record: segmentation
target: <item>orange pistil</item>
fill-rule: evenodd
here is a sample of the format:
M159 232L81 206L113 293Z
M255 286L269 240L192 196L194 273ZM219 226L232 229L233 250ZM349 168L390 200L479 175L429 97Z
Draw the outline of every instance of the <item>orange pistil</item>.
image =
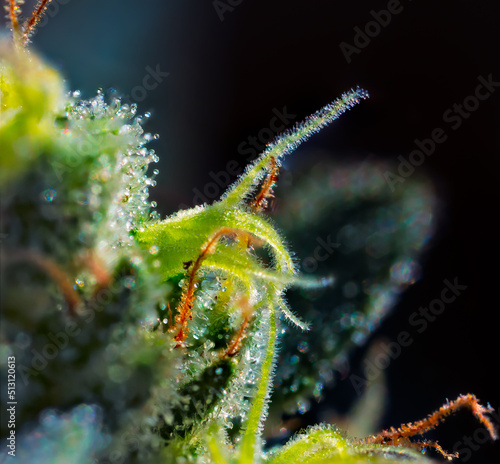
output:
M173 325L173 320L172 313L169 301L167 304L169 315L169 330L172 330L174 326Z
M37 6L33 12L31 17L24 23L23 30L23 35L22 37L24 45L27 43L28 39L32 34L36 26L39 22L42 16L51 0L39 0Z
M192 310L194 303L194 296L197 280L197 274L203 262L209 255L214 253L219 239L224 236L235 237L243 237L249 239L249 233L244 231L227 227L222 227L213 235L203 247L193 266L189 265L190 269L188 276L188 283L184 290L177 308L177 315L175 319L179 329L174 339L177 343L177 347L181 346L185 340L189 331L188 326L188 321L192 320Z
M18 19L19 15L19 8L16 4L16 0L9 0L8 3L8 11L9 17L13 31L15 35L19 33L19 23Z
M250 305L249 301L247 297L242 297L238 302L242 310L243 320L238 331L232 339L229 344L226 350L221 354L221 358L232 357L237 355L241 347L243 341L246 337L246 330L250 323L252 316L252 309Z
M91 272L94 277L96 281L96 287L93 293L93 297L96 297L100 291L110 286L112 282L112 277L106 269L104 264L95 252L90 252L82 258L84 262L85 267Z
M480 404L475 396L471 394L459 396L455 401L449 402L423 420L401 426L397 429L392 428L381 432L377 435L366 438L361 442L371 444L391 445L395 446L400 445L416 448L421 450L427 447L433 447L445 457L450 460L458 456L458 454L450 454L446 452L435 442L421 441L423 442L411 442L409 438L417 435L421 435L426 432L433 429L449 415L463 408L470 408L473 414L488 431L493 441L498 438L497 432L492 422L486 415L492 411L492 407L485 407Z
M267 206L268 202L268 198L272 198L273 196L272 188L278 178L278 173L279 169L276 164L275 157L270 157L271 163L268 176L263 183L260 191L252 202L251 207L256 211L260 211L264 210Z
M57 284L67 303L69 313L73 316L77 316L77 308L81 305L81 301L80 297L74 288L68 276L55 262L39 253L31 250L17 250L8 256L8 262L14 262L25 261L30 262L36 265L42 270Z

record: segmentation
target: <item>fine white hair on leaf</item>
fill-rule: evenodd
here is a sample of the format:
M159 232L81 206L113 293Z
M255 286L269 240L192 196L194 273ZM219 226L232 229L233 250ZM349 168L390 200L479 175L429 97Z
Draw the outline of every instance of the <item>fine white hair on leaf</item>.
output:
M286 321L290 322L295 326L299 328L303 331L310 331L310 324L301 320L300 318L293 313L281 296L279 299L279 307Z
M306 118L303 122L299 123L276 138L273 142L269 143L264 152L251 164L247 168L244 173L228 190L223 196L222 201L228 206L235 206L245 200L257 186L264 176L265 170L269 168L269 164L272 157L279 164L281 158L295 150L299 145L307 140L314 134L338 118L345 112L364 99L368 98L368 92L360 88L345 93L339 98Z

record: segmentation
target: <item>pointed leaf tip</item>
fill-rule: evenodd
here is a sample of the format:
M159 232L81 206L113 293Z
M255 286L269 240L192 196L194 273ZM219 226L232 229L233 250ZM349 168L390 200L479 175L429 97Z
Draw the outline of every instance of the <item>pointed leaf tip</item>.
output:
M360 88L356 88L342 94L340 98L322 108L279 136L272 142L268 144L265 150L246 170L241 176L228 190L224 195L221 201L230 207L241 203L252 194L271 165L271 160L275 160L278 165L284 156L291 153L302 143L306 141L314 134L332 122L345 112L364 99L369 97L368 91Z

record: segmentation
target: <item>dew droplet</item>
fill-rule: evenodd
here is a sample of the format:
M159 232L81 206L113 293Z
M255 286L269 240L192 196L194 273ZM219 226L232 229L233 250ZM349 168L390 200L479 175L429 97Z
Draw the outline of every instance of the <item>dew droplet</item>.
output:
M309 351L309 346L308 342L307 342L303 341L305 342L300 342L297 346L298 351L302 353L305 353Z
M56 198L57 194L56 190L52 189L46 189L48 190L44 190L42 194L43 199L48 202L51 202Z
M136 282L135 278L131 276L128 276L123 279L123 286L129 289L133 289L135 287L136 283Z

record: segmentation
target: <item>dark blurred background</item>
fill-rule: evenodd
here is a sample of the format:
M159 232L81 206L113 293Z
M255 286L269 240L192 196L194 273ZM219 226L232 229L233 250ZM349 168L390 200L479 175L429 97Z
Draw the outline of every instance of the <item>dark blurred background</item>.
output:
M369 91L371 97L307 143L308 148L328 151L333 159L375 157L396 163L399 155L407 156L414 147L414 138L428 138L435 128L445 128L448 137L418 169L432 177L443 205L439 220L439 231L425 259L422 278L407 291L373 338L392 340L408 325L408 315L440 295L445 278L458 280L469 288L385 370L389 401L383 420L383 428L418 419L461 393L475 393L483 402L490 402L500 416L498 284L498 175L500 167L500 86L492 86L491 95L469 111L459 118L461 125L456 130L442 120L444 112L475 93L479 76L499 83L500 8L497 1L349 1L245 0L193 1L54 0L33 41L35 47L66 75L70 89L80 89L85 97L94 96L96 88L115 88L139 104L139 112L153 112L147 129L162 136L153 146L160 156L158 183L153 195L163 215L185 206L192 206L211 179L209 173L223 171L231 159L245 166L248 157L240 145L269 126L274 110L286 108L299 121L357 84ZM444 448L451 449L466 436L472 437L460 463L499 463L500 444L478 443L477 423L464 413L434 434ZM327 404L317 405L301 419L315 422L327 406L345 412L352 399L352 385L340 380L327 394ZM360 43L359 32L381 11L390 8L399 12L381 18L387 25L368 29L373 36ZM349 367L356 373L365 352L354 351ZM301 148L285 166L293 176L302 152ZM158 86L148 77L155 70ZM26 2L26 12L33 2Z

